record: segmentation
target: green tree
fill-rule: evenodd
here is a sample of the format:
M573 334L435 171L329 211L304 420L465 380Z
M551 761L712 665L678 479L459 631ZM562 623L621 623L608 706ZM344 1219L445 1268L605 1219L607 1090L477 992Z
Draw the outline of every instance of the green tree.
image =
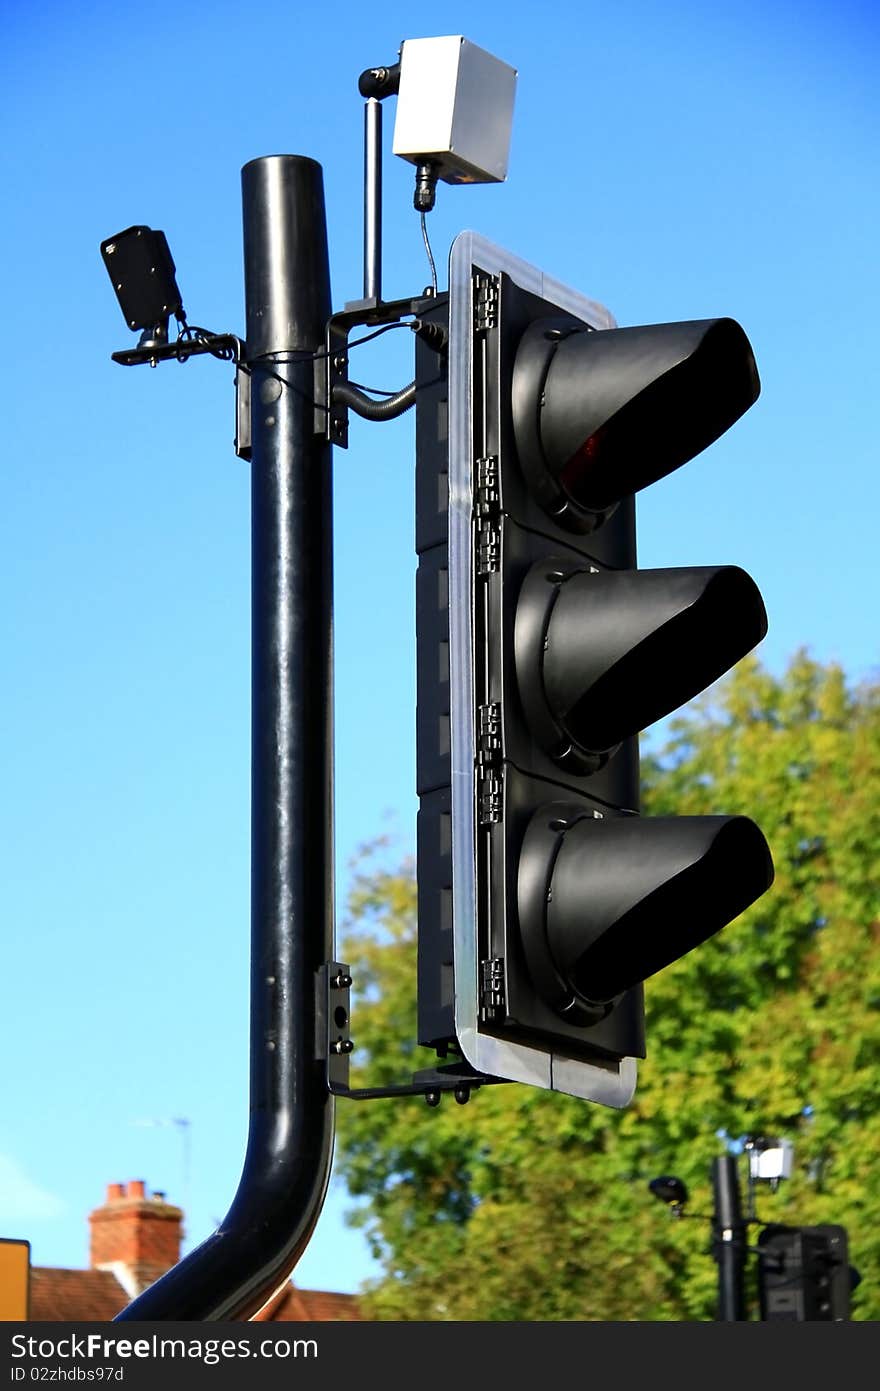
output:
M774 887L734 924L649 982L646 991L648 1059L640 1065L636 1098L623 1112L514 1084L482 1089L464 1109L448 1099L434 1111L417 1099L339 1103L339 1161L350 1192L364 1201L354 1218L364 1226L385 1273L364 1296L371 1317L398 1319L601 1320L712 1319L717 1305L717 1271L709 1251L710 1167L728 1138L771 1133L794 1141L796 1173L774 1193L758 1192L758 1217L795 1224L842 1223L849 1231L851 1260L864 1278L854 1297L854 1318L880 1318L880 930L875 875L880 849L880 687L849 689L839 668L821 666L801 652L778 680L752 658L666 726L663 746L643 755L644 813L746 812L760 822L774 852ZM354 1031L362 1081L395 1081L431 1061L415 1044L415 890L411 864L388 869L367 855L350 891L346 950L355 967ZM687 1182L697 1220L672 1222L647 1189L649 1178L671 1171Z

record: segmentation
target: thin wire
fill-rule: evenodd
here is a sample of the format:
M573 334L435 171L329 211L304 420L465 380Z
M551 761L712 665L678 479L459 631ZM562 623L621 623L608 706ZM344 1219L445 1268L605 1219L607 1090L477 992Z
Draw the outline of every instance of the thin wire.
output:
M359 338L351 340L346 344L347 350L367 343L392 330L411 326L405 320L399 320L392 323L384 325ZM314 352L313 357L317 360L326 359L327 357L334 356L339 352L339 348Z
M178 336L175 342L178 349L178 361L185 362L190 355L186 351L187 343L203 342L216 336L200 326L188 324L184 315L177 315ZM394 329L414 327L410 322L402 319L382 326L359 338L349 341L346 346L347 350L365 344ZM232 346L212 350L212 355L226 361L234 361L238 370L249 376L253 375L253 367L239 357L237 349ZM309 395L280 373L263 367L264 373L305 399L312 399ZM359 390L386 397L396 396L398 392L365 385L355 382L348 383ZM335 354L338 348L329 352L325 350L304 355L304 360L321 360Z
M178 360L182 362L186 361L190 355L186 353L186 344L191 343L207 343L213 338L219 336L199 326L188 324L184 315L180 314L176 316L178 324L178 335L174 345L178 348ZM211 355L223 361L238 361L238 347L230 345L222 347L209 349Z
M437 294L438 284L436 268L431 248L427 229L426 214L424 210L420 212L420 220L423 239L430 266L433 291L435 295Z
M348 385L364 392L368 392L376 395L390 397L398 394L397 392L368 385L362 383L349 380Z
M401 320L393 323L387 324L360 338L352 340L348 343L349 348L359 346L372 340L391 330L401 328L412 326L407 322Z
M368 334L348 342L347 350L367 343L393 329L412 327L409 322L401 320L380 327ZM356 382L349 382L352 386L360 390L378 395L390 397L396 395L397 392L364 385ZM263 368L266 374L291 389L296 390L292 382L279 373ZM339 349L335 349L331 352L325 351L318 351L311 355L316 360L322 360L335 354ZM239 369L249 375L252 375L252 368L244 362L238 362Z
M190 355L186 351L187 343L204 342L218 336L199 326L188 324L184 316L178 314L178 336L174 343L178 348L178 360L186 361ZM411 326L407 321L400 320L382 326L359 338L349 341L346 346L348 350L367 343L392 330ZM211 355L225 361L234 361L243 372L250 375L252 370L249 365L239 358L237 346L211 349ZM322 360L337 353L338 349L319 351L307 355L309 359ZM269 372L268 374L288 386L293 386L287 379L277 373ZM377 388L361 388L367 390L375 390L378 394L395 395L395 391L382 392Z

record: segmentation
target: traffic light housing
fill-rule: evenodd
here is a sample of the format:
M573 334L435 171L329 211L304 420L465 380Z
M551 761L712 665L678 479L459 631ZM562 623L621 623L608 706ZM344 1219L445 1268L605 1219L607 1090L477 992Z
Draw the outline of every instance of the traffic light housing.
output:
M760 390L755 362L744 330L728 319L618 329L605 309L469 232L452 247L449 303L439 300L432 312L450 328L447 358L422 343L417 350L417 494L419 1040L442 1054L459 1051L478 1071L624 1107L635 1091L636 1059L645 1055L643 983L724 926L765 891L774 875L761 830L747 817L639 817L638 733L704 689L761 640L767 627L763 603L754 583L738 566L637 570L634 494L701 453L749 408Z
M798 1228L772 1224L764 1228L758 1238L758 1278L761 1321L847 1321L850 1316L850 1294L858 1277L849 1264L847 1231L844 1227L832 1224Z

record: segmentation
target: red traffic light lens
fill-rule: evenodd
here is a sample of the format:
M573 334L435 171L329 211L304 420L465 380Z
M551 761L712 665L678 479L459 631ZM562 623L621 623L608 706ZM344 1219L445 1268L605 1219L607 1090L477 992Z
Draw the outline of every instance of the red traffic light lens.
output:
M739 324L728 318L596 331L559 319L539 321L528 328L518 351L514 375L514 423L521 466L533 492L544 508L573 530L592 531L623 497L638 491L686 463L722 435L756 400L761 387L751 345Z

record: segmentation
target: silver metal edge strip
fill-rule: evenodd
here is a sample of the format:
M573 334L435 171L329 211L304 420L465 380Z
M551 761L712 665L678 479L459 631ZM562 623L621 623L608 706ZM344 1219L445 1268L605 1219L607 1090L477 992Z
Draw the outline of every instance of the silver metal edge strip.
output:
M451 753L453 900L453 932L456 1032L465 1057L478 1071L558 1091L617 1108L626 1107L635 1092L637 1061L629 1057L606 1067L556 1055L481 1033L477 1016L478 997L474 844L474 772L475 766L474 693L471 685L473 626L470 598L472 579L472 448L469 429L473 388L473 366L471 349L472 299L472 269L475 264L490 274L505 273L525 290L554 301L597 329L616 327L615 320L604 306L580 294L472 231L462 231L451 245L449 267L449 522Z

